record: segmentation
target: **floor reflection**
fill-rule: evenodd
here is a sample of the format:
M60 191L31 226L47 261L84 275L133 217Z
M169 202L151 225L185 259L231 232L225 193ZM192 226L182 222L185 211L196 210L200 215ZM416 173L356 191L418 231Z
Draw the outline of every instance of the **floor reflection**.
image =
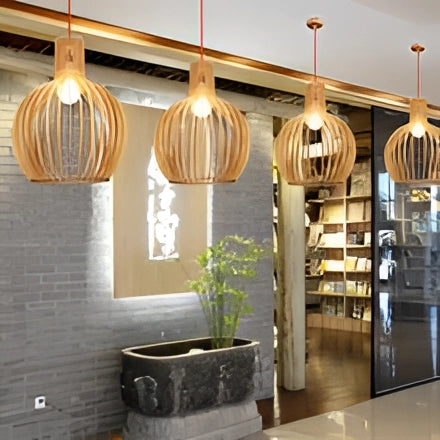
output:
M370 398L370 335L352 332L325 329L307 328L307 337L306 389L298 391L289 391L276 386L274 399L267 399L258 402L259 411L263 419L263 428L267 428L331 411L338 410Z

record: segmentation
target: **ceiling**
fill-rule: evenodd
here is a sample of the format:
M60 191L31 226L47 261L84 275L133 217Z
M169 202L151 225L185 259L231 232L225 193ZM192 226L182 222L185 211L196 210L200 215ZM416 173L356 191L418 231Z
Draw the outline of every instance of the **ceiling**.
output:
M440 88L437 83L440 69L440 2L436 0L418 0L312 0L206 0L205 5L205 47L222 52L307 73L312 72L312 32L304 25L308 18L318 16L324 21L324 27L318 32L318 75L362 87L406 97L413 97L416 92L416 56L408 49L413 43L420 43L428 49L422 54L422 96L435 106L440 106ZM125 3L122 11L120 0L72 0L72 13L77 16L191 44L198 45L198 0L131 0ZM65 12L67 0L35 0L21 2ZM271 86L275 89L285 89L282 77L273 74ZM137 47L128 57L138 59L143 56L142 48Z
M85 62L88 64L93 64L159 78L188 83L189 79L189 71L185 69L181 69L164 65L160 65L150 62L146 62L87 49L85 49ZM229 91L259 97L269 101L291 104L302 106L305 98L301 95L287 92L266 87L259 86L229 79L216 77L215 82L216 89ZM55 45L53 41L6 32L0 30L0 46L19 52L31 52L54 57ZM343 113L348 111L349 107L340 103L336 109L336 103L326 102L330 111Z
M435 25L440 23L440 3L436 0L426 0L419 2L412 0L399 0L398 3L394 0L352 0L356 3L370 8L382 13L390 15L418 25Z

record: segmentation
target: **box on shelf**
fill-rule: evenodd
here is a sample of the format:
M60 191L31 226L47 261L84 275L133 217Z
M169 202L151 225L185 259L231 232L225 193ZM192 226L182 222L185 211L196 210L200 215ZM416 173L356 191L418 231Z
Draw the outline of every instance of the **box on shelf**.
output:
M365 201L364 210L364 220L367 221L371 221L371 200L367 200Z
M371 160L362 162L358 162L354 164L351 176L350 195L355 196L371 195Z
M347 220L350 221L363 221L365 218L365 205L364 201L361 201L357 202L352 202L348 203L348 215Z
M363 258L365 257L361 258L358 258L357 260L356 267L356 271L366 271L367 269L367 258Z
M308 247L313 247L317 246L323 233L323 225L321 224L310 224L309 227L309 234L307 244Z
M343 293L343 282L341 281L327 281L321 280L319 284L319 291L326 293Z
M321 263L321 270L325 272L325 271L334 272L343 272L344 270L344 260L323 260Z
M343 247L345 242L345 236L344 232L338 232L336 233L326 233L322 234L321 239L320 237L319 245L325 247Z
M371 232L365 232L364 235L364 245L366 246L370 246L371 244Z
M346 293L349 294L354 295L352 294L357 294L357 286L356 281L348 280L346 282Z
M323 208L322 221L330 223L340 223L344 222L345 217L344 206L342 203L330 203L324 205Z
M358 257L351 256L347 256L345 262L345 270L348 271L354 271L357 269Z

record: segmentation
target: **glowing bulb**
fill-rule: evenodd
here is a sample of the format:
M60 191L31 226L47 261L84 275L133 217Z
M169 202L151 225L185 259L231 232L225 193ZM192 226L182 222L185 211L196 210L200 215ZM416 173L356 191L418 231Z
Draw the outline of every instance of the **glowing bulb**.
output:
M417 138L421 138L425 134L425 130L423 124L420 122L416 122L413 126L411 130L412 137L413 136Z
M206 97L202 95L201 97L200 95L192 105L191 109L194 115L201 118L205 118L211 114L212 110L212 109L211 105L209 101Z
M306 122L308 126L311 130L315 130L315 131L321 128L323 124L323 121L319 114L316 112L313 113L307 117Z
M67 77L58 87L57 94L62 103L68 105L72 105L76 103L80 99L81 95L78 84L73 78Z
M303 158L305 159L319 157L326 156L329 154L323 154L323 146L321 142L316 142L318 143L312 143L306 147L306 144L303 148Z

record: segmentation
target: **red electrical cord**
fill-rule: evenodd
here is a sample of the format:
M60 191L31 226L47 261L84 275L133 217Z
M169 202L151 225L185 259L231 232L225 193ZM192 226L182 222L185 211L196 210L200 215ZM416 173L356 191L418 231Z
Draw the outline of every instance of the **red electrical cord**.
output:
M70 40L71 36L71 0L68 0L68 37Z
M420 98L421 96L421 83L420 64L420 51L417 51L417 97Z
M199 19L200 25L200 55L203 60L204 52L204 32L203 13L203 0L200 0L199 3L199 9L200 15Z
M313 56L314 72L314 76L317 76L317 28L315 25L313 29L314 33L314 49Z

